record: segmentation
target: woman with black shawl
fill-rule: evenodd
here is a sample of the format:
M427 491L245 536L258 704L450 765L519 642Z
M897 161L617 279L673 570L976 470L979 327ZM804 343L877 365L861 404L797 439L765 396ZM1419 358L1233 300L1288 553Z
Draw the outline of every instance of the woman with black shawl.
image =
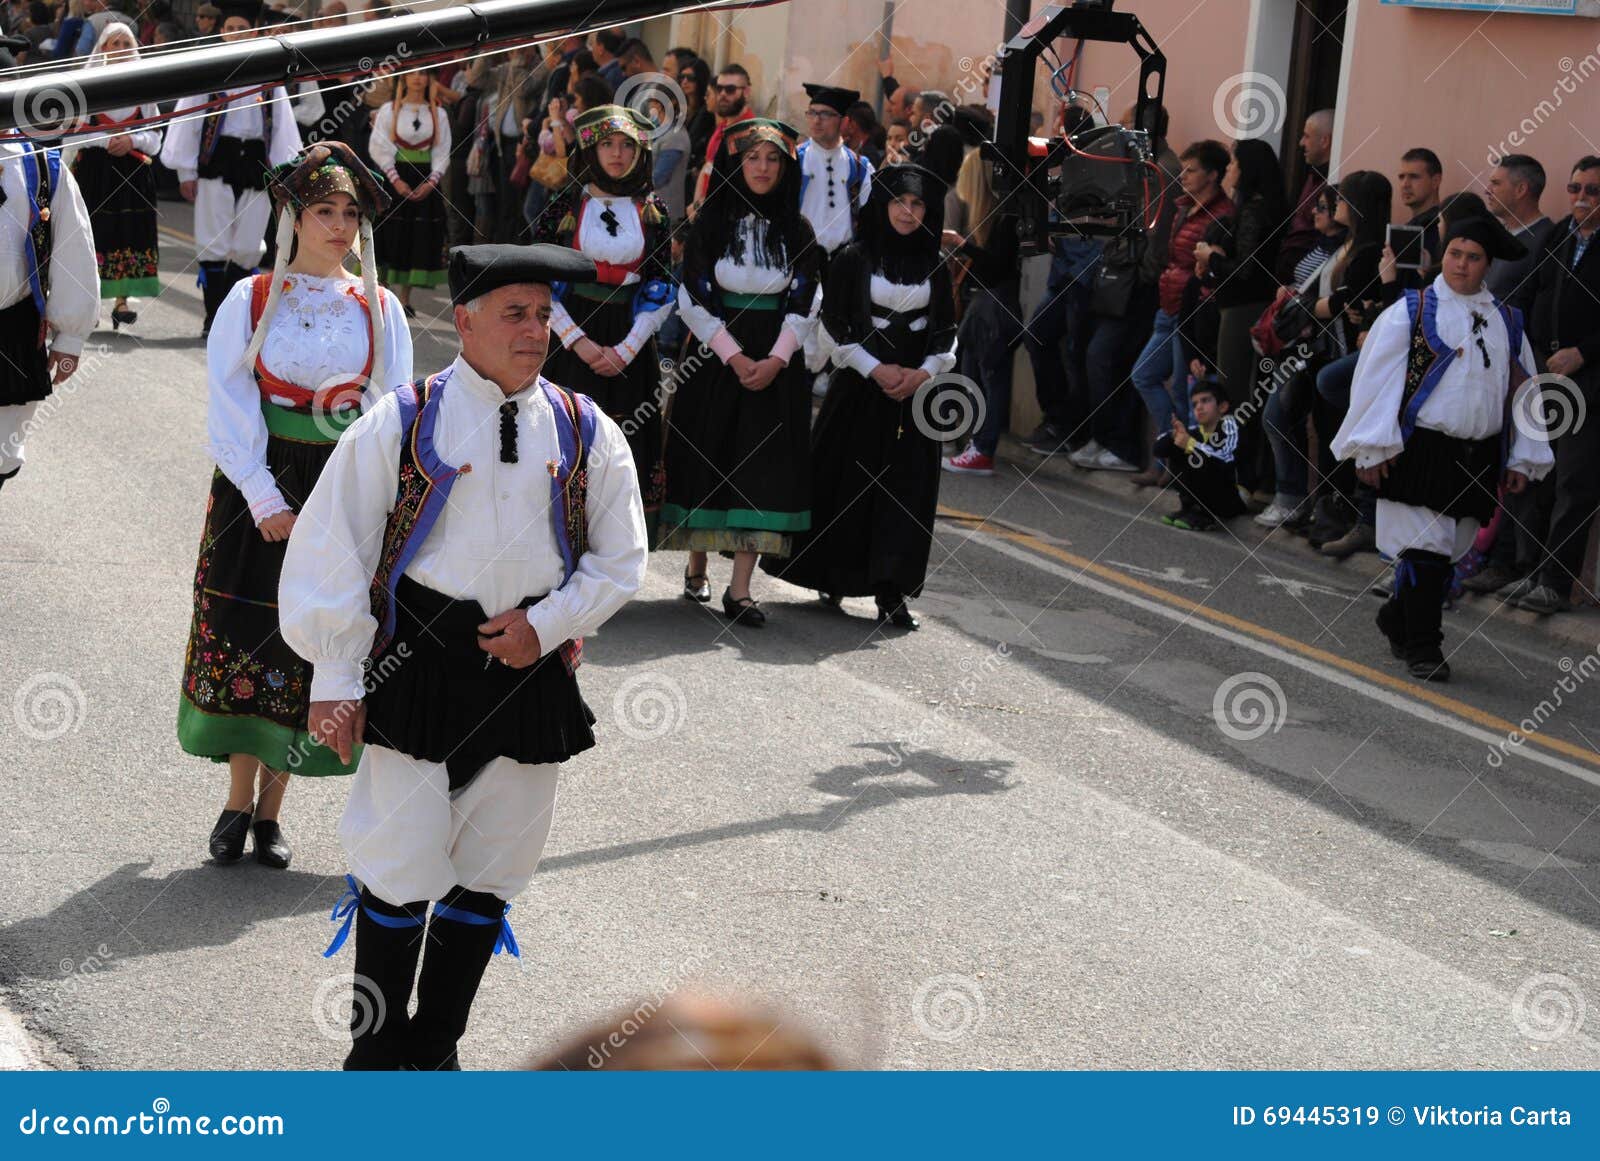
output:
M547 204L535 225L535 241L575 247L597 263L599 281L553 286L551 330L558 339L542 372L549 381L592 397L629 437L648 527L653 531L662 500L660 375L654 336L671 312L675 289L671 273L667 212L652 189L651 124L631 109L613 104L585 110L575 121L576 149L569 157L568 172L573 182Z
M931 547L940 475L941 441L926 432L917 390L931 379L953 369L956 332L949 275L940 254L945 184L918 164L888 166L874 175L871 197L860 219L858 237L831 262L821 309L821 322L833 342L836 368L812 438L813 487L811 532L798 534L789 560L763 563L765 570L797 585L817 589L825 602L837 607L844 596L874 596L879 620L910 631L919 627L905 600L921 594Z
M749 583L759 554L788 556L793 535L810 528L810 379L797 355L814 323L810 314L817 292L818 248L812 231L799 211L796 130L782 122L757 117L732 126L714 161L709 191L686 244L678 307L699 344L680 365L684 377L672 403L665 456L666 498L661 510L659 548L689 550L683 596L708 603L707 551L733 552L734 572L722 599L724 614L741 625L760 627L766 615L750 596Z

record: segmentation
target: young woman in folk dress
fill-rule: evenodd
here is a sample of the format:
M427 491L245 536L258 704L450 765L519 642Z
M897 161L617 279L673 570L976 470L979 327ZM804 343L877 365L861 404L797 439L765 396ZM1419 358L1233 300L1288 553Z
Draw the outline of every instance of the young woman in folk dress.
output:
M762 627L767 616L750 594L750 580L759 555L788 556L793 535L811 527L810 379L797 355L815 321L810 314L817 292L818 249L811 229L799 212L796 130L780 122L756 117L730 130L714 163L709 192L686 244L679 308L700 346L682 364L689 370L671 403L665 460L666 494L660 521L659 548L690 550L683 596L709 603L708 551L733 553L733 575L721 598L725 616L742 625Z
M446 281L446 217L444 197L439 188L450 162L451 132L449 119L439 103L438 88L429 71L408 72L399 78L394 99L377 111L367 149L374 164L388 177L395 201L377 226L376 239L380 281L394 290L408 319L416 317L410 301L414 286L437 287Z
M278 259L274 271L237 283L219 309L208 341L209 443L216 461L195 577L195 610L188 644L178 718L179 741L186 752L229 764L231 790L209 840L212 857L221 864L243 858L246 838L253 830L255 858L268 866L286 868L292 855L277 820L290 774L342 774L355 770L306 734L312 669L287 647L279 634L278 581L287 539L341 432L380 394L411 378L413 346L398 300L376 286L371 223L389 202L379 179L342 143L325 141L274 173L272 192L278 207ZM359 239L364 280L348 275L343 264Z
M91 116L82 127L89 137L78 145L69 140L65 152L90 214L103 299L112 299L111 317L114 329L137 322L137 312L130 307L129 298L159 295L156 190L153 163L161 149L162 133L155 124L133 129L133 123L162 116L156 105L137 105ZM140 50L132 30L124 23L107 23L84 67L90 68L137 59Z
M633 455L649 530L653 534L663 494L661 378L655 335L673 309L676 288L671 275L669 224L665 208L652 189L652 159L648 135L654 128L627 107L604 105L583 112L576 120L576 149L569 154L568 172L573 184L549 202L535 226L535 241L571 246L597 261L600 281L556 287L550 327L556 337L542 373L549 381L592 397L627 435Z

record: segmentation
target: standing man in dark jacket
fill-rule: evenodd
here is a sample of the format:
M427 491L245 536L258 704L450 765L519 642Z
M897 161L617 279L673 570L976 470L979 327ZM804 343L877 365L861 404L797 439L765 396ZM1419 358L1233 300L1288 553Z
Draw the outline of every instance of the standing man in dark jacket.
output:
M1600 346L1600 245L1594 244L1600 221L1600 156L1588 155L1576 162L1567 188L1572 212L1569 219L1559 225L1539 266L1539 283L1529 330L1534 351L1544 373L1564 377L1571 385L1546 382L1544 393L1556 461L1553 508L1536 572L1506 592L1505 600L1542 616L1566 609L1574 585L1580 581L1593 520L1600 502Z
M1334 109L1324 109L1313 113L1307 118L1299 144L1307 166L1306 174L1298 197L1293 205L1293 216L1278 252L1276 265L1277 285L1292 285L1295 266L1318 242L1320 235L1314 223L1314 206L1328 187L1327 168L1330 160L1335 114Z

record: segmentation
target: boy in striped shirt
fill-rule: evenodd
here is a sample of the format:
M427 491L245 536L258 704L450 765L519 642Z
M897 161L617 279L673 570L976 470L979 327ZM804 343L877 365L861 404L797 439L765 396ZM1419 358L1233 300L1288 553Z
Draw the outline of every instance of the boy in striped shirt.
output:
M1174 415L1170 432L1160 435L1153 450L1157 462L1165 462L1174 477L1181 498L1178 511L1162 517L1162 523L1185 530L1212 531L1220 521L1240 514L1245 510L1236 485L1234 460L1239 444L1238 422L1227 413L1229 404L1214 382L1198 378L1191 388L1191 408L1197 422L1190 428Z

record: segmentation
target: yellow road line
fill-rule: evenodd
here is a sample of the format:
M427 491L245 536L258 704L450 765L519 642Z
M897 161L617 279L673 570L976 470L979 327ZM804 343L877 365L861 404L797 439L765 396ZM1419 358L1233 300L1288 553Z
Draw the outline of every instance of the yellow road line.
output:
M1448 695L1319 648L1227 612L1221 611L1048 543L1035 536L993 525L985 517L940 505L939 516L969 524L976 530L1017 544L1179 610L1329 666L1412 699L1423 702L1473 724L1504 735L1520 734L1526 742L1600 770L1600 755L1578 745L1537 732L1524 734L1518 725Z

